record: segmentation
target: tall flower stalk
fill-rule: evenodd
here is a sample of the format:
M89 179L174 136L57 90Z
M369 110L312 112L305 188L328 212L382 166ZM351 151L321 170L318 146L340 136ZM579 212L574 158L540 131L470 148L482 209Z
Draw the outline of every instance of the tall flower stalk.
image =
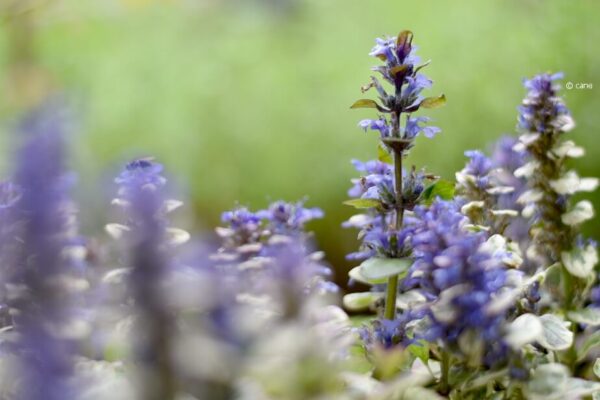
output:
M54 107L46 106L39 109L30 114L20 127L27 140L20 152L15 177L16 186L9 190L10 215L2 217L9 219L10 238L12 242L8 248L9 254L3 267L6 275L6 294L11 311L13 328L18 334L16 350L21 366L16 398L32 400L40 399L53 400L76 398L76 391L72 381L73 367L78 332L73 323L74 275L69 266L68 247L72 231L72 205L67 195L69 180L63 169L63 125ZM19 194L16 198L14 190L17 186Z
M173 345L171 341L175 324L167 304L164 283L168 276L171 267L169 253L173 245L184 243L189 237L187 232L168 226L167 213L180 206L181 202L164 199L164 187L166 180L161 174L163 166L148 159L139 159L128 163L124 171L114 180L119 186L118 197L112 202L124 208L127 218L125 224L109 224L108 231L119 236L123 234L130 248L130 258L129 285L136 312L137 327L142 334L135 338L134 357L142 381L139 386L138 393L140 399L148 400L152 399L163 400L175 398L177 391L172 351Z
M572 206L570 199L577 192L594 191L598 185L598 178L580 178L574 170L567 170L567 160L582 156L584 151L571 140L562 140L563 135L573 129L575 124L563 100L558 93L560 86L555 82L562 78L562 74L540 74L524 82L528 93L519 109L519 128L524 132L519 138L518 149L525 149L531 155L531 161L521 169L523 175L529 179L529 189L520 196L519 201L526 206L522 212L533 217L532 235L535 247L535 252L546 268L556 264L561 264L563 286L562 291L562 301L567 310L582 302L586 293L586 281L593 273L594 266L597 262L596 243L583 240L579 235L579 226L594 215L593 207L589 201L583 200Z
M394 92L388 93L377 77L372 76L369 84L362 88L363 92L375 87L378 94L379 102L369 99L362 99L355 102L351 108L376 108L381 114L378 119L361 121L359 125L364 129L380 131L380 160L387 160L391 159L393 174L389 180L392 187L375 184L376 192L365 190L361 197L347 203L356 207L371 209L370 214L375 215L380 219L375 230L367 228L372 231L364 236L367 242L375 236L381 241L384 258L404 259L410 255L410 251L400 242L405 210L409 209L415 204L407 204L407 197L414 201L414 193L405 193L405 186L422 191L423 175L405 174L403 170L403 160L414 143L414 139L421 133L430 138L441 130L437 127L421 125L430 120L426 117L414 117L413 113L422 108L434 108L445 104L445 96L423 98L420 93L433 83L419 71L429 63L419 64L421 59L415 54L416 48L413 44L413 34L409 31L403 31L395 38L378 39L370 54L384 63L372 69L377 72L392 86ZM392 321L396 314L396 300L400 270L387 277L384 317ZM372 243L363 243L373 249ZM410 179L413 184L407 185Z

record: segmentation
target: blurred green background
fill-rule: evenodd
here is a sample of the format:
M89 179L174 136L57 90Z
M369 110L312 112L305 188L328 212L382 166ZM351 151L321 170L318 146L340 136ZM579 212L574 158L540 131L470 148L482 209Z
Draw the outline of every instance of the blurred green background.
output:
M61 90L75 106L77 134L71 138L72 166L80 175L79 197L88 205L82 211L86 232L100 231L110 174L129 157L153 155L165 165L179 187L185 188L194 212L183 224L196 231L208 231L218 224L220 212L238 202L257 209L265 206L269 200L309 198L307 205L322 207L328 217L312 224L319 246L326 251L342 282L349 266L342 256L356 248L356 232L344 231L339 224L353 212L341 204L354 174L350 158L370 159L376 155L376 135L358 130L357 121L374 115L368 110L351 111L348 106L360 96L360 86L368 81L375 60L367 56L375 37L411 28L422 59L433 59L426 72L435 82L431 94L446 93L448 106L430 113L444 132L434 140L421 139L407 161L450 179L464 164L463 150L485 147L501 135L514 133L516 108L524 94L521 79L539 72L564 70L566 81L592 83L592 89L563 92L579 126L569 136L587 149L586 157L573 164L583 176L600 176L600 58L598 54L600 3L596 0L457 0L453 1L343 0L1 0L2 24L0 30L0 113L2 129L0 167L7 174L12 151L9 130L17 115L49 91ZM595 221L586 224L586 233L600 239L600 225ZM600 210L599 192L592 194L596 209Z

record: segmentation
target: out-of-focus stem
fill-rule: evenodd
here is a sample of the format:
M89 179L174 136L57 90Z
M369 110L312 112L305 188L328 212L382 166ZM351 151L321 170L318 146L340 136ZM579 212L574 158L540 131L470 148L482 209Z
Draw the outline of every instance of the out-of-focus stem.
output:
M449 394L449 379L450 359L448 351L442 350L441 369L441 375L440 379L439 392L444 395Z

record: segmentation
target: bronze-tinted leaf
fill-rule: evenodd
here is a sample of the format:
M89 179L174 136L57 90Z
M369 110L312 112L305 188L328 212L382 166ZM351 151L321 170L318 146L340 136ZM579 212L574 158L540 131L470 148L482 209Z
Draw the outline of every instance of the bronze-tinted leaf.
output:
M401 32L400 32L397 38L397 45L398 47L402 47L406 44L408 43L409 47L412 42L413 34L410 30L405 30Z
M403 64L394 67L390 69L390 74L393 76L397 76L395 75L400 74L404 75L407 72L410 67L411 66L407 64Z
M361 108L372 108L379 109L380 107L374 100L368 99L360 99L355 102L350 108L352 109Z
M434 108L438 108L446 104L446 98L444 94L441 95L437 97L428 97L423 100L420 104L420 107L432 109Z

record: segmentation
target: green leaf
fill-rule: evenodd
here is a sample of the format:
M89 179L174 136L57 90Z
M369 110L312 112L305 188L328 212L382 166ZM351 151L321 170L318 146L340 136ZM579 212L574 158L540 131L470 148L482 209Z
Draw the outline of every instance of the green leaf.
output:
M446 104L446 98L444 94L441 95L437 97L428 97L426 98L421 102L419 107L423 108L432 109L438 108Z
M556 296L558 296L561 290L561 285L562 273L561 271L562 267L559 263L555 263L546 269L546 274L545 274L543 283L550 293Z
M343 204L351 206L360 209L377 208L381 206L381 202L379 200L373 199L362 199L358 198L360 199L353 199L345 201L344 202Z
M600 346L600 331L597 331L590 335L591 336L586 337L583 343L580 347L577 352L578 358L577 356L577 361L580 361L586 358L590 350Z
M367 378L371 379L370 374L373 368L366 355L365 349L361 341L356 341L358 342L350 347L348 363L348 370L354 373L363 375ZM357 379L353 375L351 384L357 383Z
M363 292L361 293L354 293L348 294L343 297L343 304L346 309L350 311L363 311L367 310L378 300L384 296L384 293L368 292Z
M416 357L420 359L423 363L427 365L429 358L429 345L425 340L420 340L419 343L414 343L408 346L408 351Z
M586 308L580 310L568 312L567 316L570 320L577 323L584 324L591 326L600 326L600 308L590 306Z
M566 269L574 276L584 279L593 274L594 267L598 262L598 256L596 248L591 243L582 248L577 246L570 251L561 253L561 260Z
M417 386L410 386L406 387L406 383L403 383L404 385L403 389L401 389L400 394L401 397L393 397L396 398L406 400L412 399L427 400L442 400L446 399L433 390Z
M380 107L374 100L368 99L360 99L355 102L350 108L352 109L363 108L372 108L379 109Z
M378 160L385 163L389 164L393 164L393 160L391 155L384 147L381 143L379 143L378 148Z
M593 369L594 373L596 376L596 377L600 378L600 358L597 358L594 364Z
M550 396L564 391L567 382L569 378L569 372L566 366L556 363L551 363L538 366L527 385L528 398L541 397Z
M425 296L418 290L409 290L398 294L396 298L396 305L398 309L407 310L412 308L418 304L425 303L427 300Z
M362 325L368 324L373 320L374 320L375 316L371 314L365 315L366 314L362 314L360 315L354 315L350 317L350 322L352 327L358 328L364 326Z
M393 276L405 274L410 266L412 265L412 260L405 258L384 258L374 257L363 262L360 266L360 271L361 275L370 280L376 280L384 278L388 278Z
M369 285L370 285L380 284L388 282L386 278L376 279L368 279L364 276L362 274L361 270L361 266L358 266L351 269L348 274L351 279L358 282Z
M569 328L570 323L552 314L546 314L540 317L543 327L543 333L537 340L540 345L549 350L557 351L569 349L573 341L573 333Z
M454 197L455 189L455 184L451 181L440 179L426 188L423 192L421 197L426 205L430 205L437 196L444 200L449 200Z

